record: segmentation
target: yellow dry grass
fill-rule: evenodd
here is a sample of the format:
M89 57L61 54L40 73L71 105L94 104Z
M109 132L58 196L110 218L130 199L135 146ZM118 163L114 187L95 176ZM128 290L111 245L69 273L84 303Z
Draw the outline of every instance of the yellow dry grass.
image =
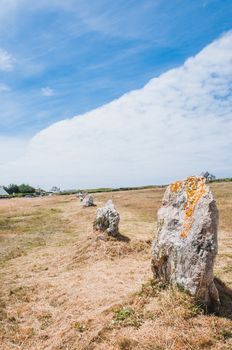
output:
M205 315L190 296L178 290L171 290L153 282L150 267L150 247L155 228L156 213L161 203L164 189L145 190L96 194L95 201L99 207L111 197L121 214L120 233L129 239L118 241L97 239L92 229L96 208L82 209L80 202L73 196L63 196L42 198L1 200L0 205L0 350L32 350L49 349L53 350L130 349L160 350L169 349L232 349L232 307L229 289L221 294L223 298L223 305L220 316ZM232 288L232 183L212 184L220 212L219 253L215 269L217 277L224 281L228 288Z

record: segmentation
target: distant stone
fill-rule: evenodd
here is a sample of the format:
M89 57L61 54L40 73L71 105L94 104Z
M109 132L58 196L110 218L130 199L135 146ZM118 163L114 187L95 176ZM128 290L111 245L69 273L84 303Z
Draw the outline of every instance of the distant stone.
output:
M118 235L119 229L120 216L113 203L110 199L105 205L104 207L98 209L96 214L96 218L94 223L94 227L95 229L103 232L106 231L109 235L114 236L114 237Z
M79 191L76 195L77 198L81 198L82 196L82 192Z
M94 206L94 199L93 195L90 195L88 198L88 206Z
M180 286L192 295L196 296L198 300L210 309L216 310L219 304L219 299L218 292L214 283L213 267L215 258L217 253L217 240L218 212L215 201L212 194L203 177L190 177L183 181L178 181L168 186L165 192L163 199L162 206L158 212L158 223L157 236L153 244L152 255L152 269L155 277L171 284Z
M85 196L82 201L83 208L84 207L88 207L95 206L94 202L94 198L91 194L90 196Z
M87 194L86 192L80 192L80 193L79 197L81 202L83 202L84 198L88 195Z

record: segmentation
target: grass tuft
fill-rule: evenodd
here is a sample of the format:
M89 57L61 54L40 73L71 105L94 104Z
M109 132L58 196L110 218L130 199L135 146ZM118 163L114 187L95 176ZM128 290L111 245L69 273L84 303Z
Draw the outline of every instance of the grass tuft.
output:
M128 306L123 306L123 307L116 310L115 313L112 323L115 325L120 325L124 327L131 326L137 328L142 324L142 318L141 314L137 313L132 307Z

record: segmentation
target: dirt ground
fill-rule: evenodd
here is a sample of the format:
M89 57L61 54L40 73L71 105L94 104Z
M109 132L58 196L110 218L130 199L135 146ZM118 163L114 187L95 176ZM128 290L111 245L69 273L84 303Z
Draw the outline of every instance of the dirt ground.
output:
M153 281L150 266L151 243L156 229L156 213L160 205L164 190L160 188L155 189L95 194L95 202L98 208L111 197L121 215L120 232L124 238L120 241L98 239L92 227L97 207L83 209L79 200L74 196L53 196L53 197L0 200L0 350L24 350L47 349L51 350L132 349L158 350L171 349L232 349L232 291L232 214L232 183L219 183L211 186L218 204L220 216L219 239L219 251L214 274L224 282L221 295L222 307L219 316L204 314L191 297L180 291L162 286Z

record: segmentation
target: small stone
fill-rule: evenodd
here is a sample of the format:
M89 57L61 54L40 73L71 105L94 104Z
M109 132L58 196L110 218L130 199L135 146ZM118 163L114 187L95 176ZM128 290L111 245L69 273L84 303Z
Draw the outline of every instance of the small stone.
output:
M185 180L176 182L168 186L164 194L162 206L158 212L158 223L157 236L153 243L152 256L152 268L155 277L168 283L182 287L192 295L196 296L198 300L210 309L216 310L219 305L219 299L218 292L214 283L213 267L217 251L217 242L218 212L215 201L212 194L203 177L190 177Z
M85 196L82 201L83 208L84 207L86 207L95 206L94 202L94 198L91 194L90 196Z
M114 237L118 235L119 229L120 216L115 207L111 199L105 205L104 207L98 209L96 214L96 218L94 224L94 229L104 232L105 230L109 235L114 236Z
M88 206L94 206L94 199L93 195L90 195L88 199Z

